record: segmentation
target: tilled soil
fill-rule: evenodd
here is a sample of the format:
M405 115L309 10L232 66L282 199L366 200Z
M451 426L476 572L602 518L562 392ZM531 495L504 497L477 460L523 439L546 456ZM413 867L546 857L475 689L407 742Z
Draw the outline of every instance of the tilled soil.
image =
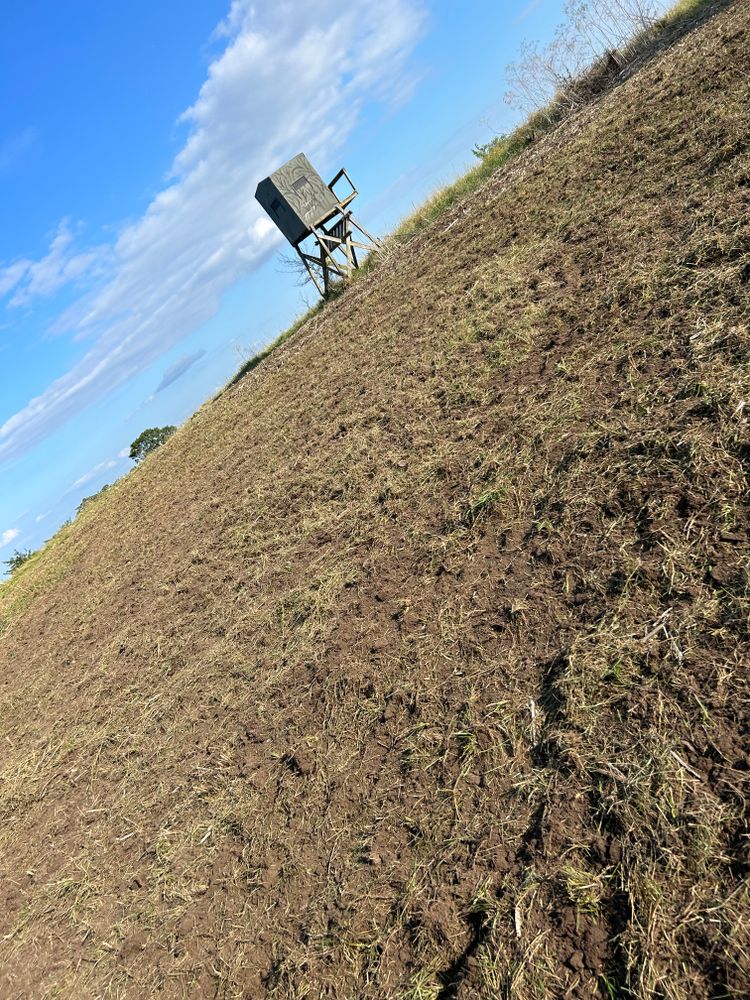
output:
M251 374L200 411L156 455L94 502L0 593L0 995L4 997L485 998L744 997L750 982L747 873L750 397L750 4L738 1L494 176L483 189L350 289Z

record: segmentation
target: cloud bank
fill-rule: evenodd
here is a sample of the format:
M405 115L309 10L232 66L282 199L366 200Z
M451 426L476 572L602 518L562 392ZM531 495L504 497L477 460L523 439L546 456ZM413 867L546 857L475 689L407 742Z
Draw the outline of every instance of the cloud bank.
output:
M143 216L123 230L112 247L74 252L70 227L63 222L42 262L16 261L0 269L0 295L13 294L10 305L28 305L36 296L52 294L66 283L95 276L96 284L58 319L56 331L89 339L92 345L79 362L0 426L0 463L20 456L70 418L144 369L217 312L223 293L240 277L258 267L278 242L271 224L254 201L255 184L272 169L302 149L325 167L356 124L365 101L398 98L405 85L405 62L420 33L423 17L420 0L354 0L345 6L331 0L263 0L236 0L215 35L225 43L194 103L180 118L190 131L174 161L167 185L153 200Z
M10 308L29 305L37 298L52 296L63 287L91 272L101 261L106 252L105 248L99 248L79 253L73 251L74 234L71 229L69 220L65 219L60 224L50 244L49 252L37 262L26 259L19 260L0 269L0 297L14 291L9 303Z

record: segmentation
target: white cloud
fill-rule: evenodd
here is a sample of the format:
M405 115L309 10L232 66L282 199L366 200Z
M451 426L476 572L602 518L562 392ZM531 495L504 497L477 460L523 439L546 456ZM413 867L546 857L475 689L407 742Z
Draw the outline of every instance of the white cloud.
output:
M36 515L35 519L35 523L39 523L48 517L51 511L47 511Z
M215 39L222 38L227 38L236 34L241 28L247 12L247 3L242 0L232 0L230 10L227 16L215 29L212 37Z
M10 307L28 306L34 298L51 296L66 285L81 278L97 266L101 265L105 252L104 247L77 253L72 250L74 236L68 220L63 220L51 240L47 254L38 261L23 259L0 269L0 296L6 295L11 291L16 290L9 303Z
M111 459L99 463L75 481L67 492L70 492L83 486L95 478L101 473L112 469L118 464L117 460Z
M302 148L323 171L339 165L333 159L357 121L366 100L396 98L404 89L405 61L420 32L423 17L420 0L354 0L345 6L333 0L263 0L235 0L216 34L227 40L223 52L214 60L195 103L180 117L189 127L188 139L174 161L168 186L155 197L142 218L124 229L112 249L109 280L71 307L56 328L93 338L93 348L73 367L0 427L0 461L18 456L74 414L143 369L217 312L223 292L262 262L279 239L253 198L257 182ZM55 284L42 273L32 288L26 278L26 293Z
M19 536L20 530L16 528L5 530L0 536L0 548L1 548L9 544Z
M0 268L0 297L5 296L20 283L27 273L33 262L23 259Z

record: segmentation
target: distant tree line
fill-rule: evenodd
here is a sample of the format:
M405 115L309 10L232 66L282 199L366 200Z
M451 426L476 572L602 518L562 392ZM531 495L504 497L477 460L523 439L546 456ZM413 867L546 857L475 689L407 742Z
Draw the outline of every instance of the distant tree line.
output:
M150 428L143 431L135 440L131 445L130 450L129 457L137 463L139 463L150 453L162 445L177 429L175 425L168 425L157 428Z

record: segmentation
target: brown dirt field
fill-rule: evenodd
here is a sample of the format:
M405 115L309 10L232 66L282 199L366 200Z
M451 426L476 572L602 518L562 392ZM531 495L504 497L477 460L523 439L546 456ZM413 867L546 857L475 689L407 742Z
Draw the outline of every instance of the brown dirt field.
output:
M408 247L351 287L252 374L199 411L162 449L85 511L0 591L0 997L401 998L405 1000L746 997L750 980L748 888L748 746L750 386L750 4L738 1L523 155Z

